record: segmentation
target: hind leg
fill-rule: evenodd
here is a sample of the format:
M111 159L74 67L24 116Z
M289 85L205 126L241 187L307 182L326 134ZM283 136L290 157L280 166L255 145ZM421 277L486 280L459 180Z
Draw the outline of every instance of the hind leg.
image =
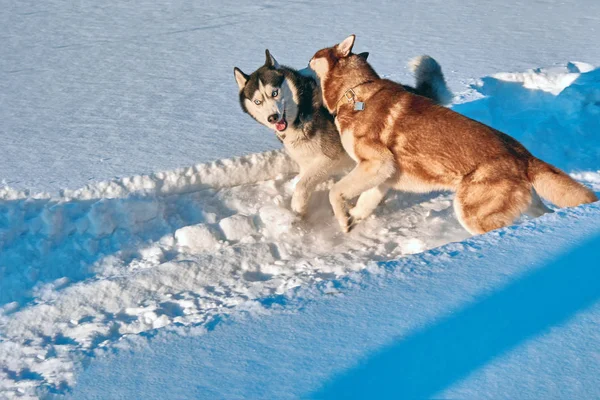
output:
M472 234L479 234L510 225L517 218L528 209L532 201L532 194L531 185L523 178L494 176L489 178L478 176L477 179L470 177L465 178L458 188L454 202L454 208L460 223Z

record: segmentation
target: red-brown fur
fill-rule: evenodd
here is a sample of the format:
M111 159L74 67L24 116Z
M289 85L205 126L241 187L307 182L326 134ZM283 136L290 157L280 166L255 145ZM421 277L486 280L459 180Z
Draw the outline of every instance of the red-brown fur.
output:
M369 214L385 194L388 187L410 191L451 190L456 192L455 209L463 226L472 233L482 233L508 225L531 206L533 187L542 196L558 206L573 206L598 200L593 192L576 182L563 172L533 156L516 140L501 132L404 90L400 84L381 78L366 61L350 52L355 38L350 37L338 45L318 51L310 62L320 79L324 103L331 113L336 115L336 122L346 150L358 163L355 169L332 188L330 198L334 212L344 230L349 230L352 223L350 216L362 219ZM348 213L344 201L362 194L356 207ZM354 110L355 102L364 102L364 111Z

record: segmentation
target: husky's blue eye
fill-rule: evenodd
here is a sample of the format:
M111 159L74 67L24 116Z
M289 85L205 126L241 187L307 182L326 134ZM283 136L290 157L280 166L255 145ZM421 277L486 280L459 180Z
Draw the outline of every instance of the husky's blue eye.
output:
M254 100L254 103L257 105L259 105L263 102L259 100L258 100Z
M272 97L277 97L278 95L278 90L274 90L272 93Z

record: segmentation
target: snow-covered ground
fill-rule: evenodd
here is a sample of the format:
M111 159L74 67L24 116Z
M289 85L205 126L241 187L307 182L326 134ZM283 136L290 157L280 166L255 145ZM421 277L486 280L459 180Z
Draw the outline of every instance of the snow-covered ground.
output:
M288 210L297 167L279 149L274 136L239 111L232 66L248 71L261 63L265 46L289 65L303 67L314 51L347 36L348 24L358 36L357 48L370 51L373 64L383 75L409 83L413 80L402 65L411 57L426 52L439 59L456 96L454 109L515 136L537 156L560 167L600 193L600 68L600 54L594 51L600 37L600 5L592 1L568 5L550 2L522 3L410 2L394 8L388 3L359 5L225 2L203 5L81 2L76 6L56 1L7 3L0 18L0 136L4 145L0 173L6 185L0 192L0 396L99 398L277 398L357 396L557 398L600 397L599 273L600 210L596 204L559 212L471 239L454 218L450 193L389 195L376 214L348 235L340 234L327 203L327 182L315 193L307 220L299 220Z
M596 205L570 211L557 213L526 224L386 263L369 263L364 273L352 273L327 292L325 285L300 290L295 299L252 319L245 312L201 337L160 332L151 341L135 338L121 345L118 355L93 363L81 376L71 398L87 399L120 398L223 398L234 399L257 398L357 398L430 398L582 399L600 396L600 331L600 295L598 259L600 206Z
M357 51L371 51L370 61L380 73L405 82L413 81L405 62L419 54L429 54L441 62L452 89L459 93L470 80L495 73L558 65L574 60L599 65L600 5L596 0L570 2L509 0L505 1L476 0L370 1L348 4L339 1L305 2L229 0L205 2L139 0L135 2L82 0L75 3L59 0L1 0L0 20L0 133L3 154L0 175L12 188L53 191L80 188L89 182L156 172L280 147L274 135L239 111L237 89L232 72L234 65L249 73L264 61L264 48L269 48L281 63L303 68L317 49L330 45L353 33L357 34Z

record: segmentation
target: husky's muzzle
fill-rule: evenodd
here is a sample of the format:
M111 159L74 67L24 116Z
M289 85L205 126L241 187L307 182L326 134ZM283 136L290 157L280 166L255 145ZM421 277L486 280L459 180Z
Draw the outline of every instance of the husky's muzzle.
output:
M280 132L282 132L286 129L287 129L288 124L286 119L285 116L285 111L279 120L275 122L275 129Z

